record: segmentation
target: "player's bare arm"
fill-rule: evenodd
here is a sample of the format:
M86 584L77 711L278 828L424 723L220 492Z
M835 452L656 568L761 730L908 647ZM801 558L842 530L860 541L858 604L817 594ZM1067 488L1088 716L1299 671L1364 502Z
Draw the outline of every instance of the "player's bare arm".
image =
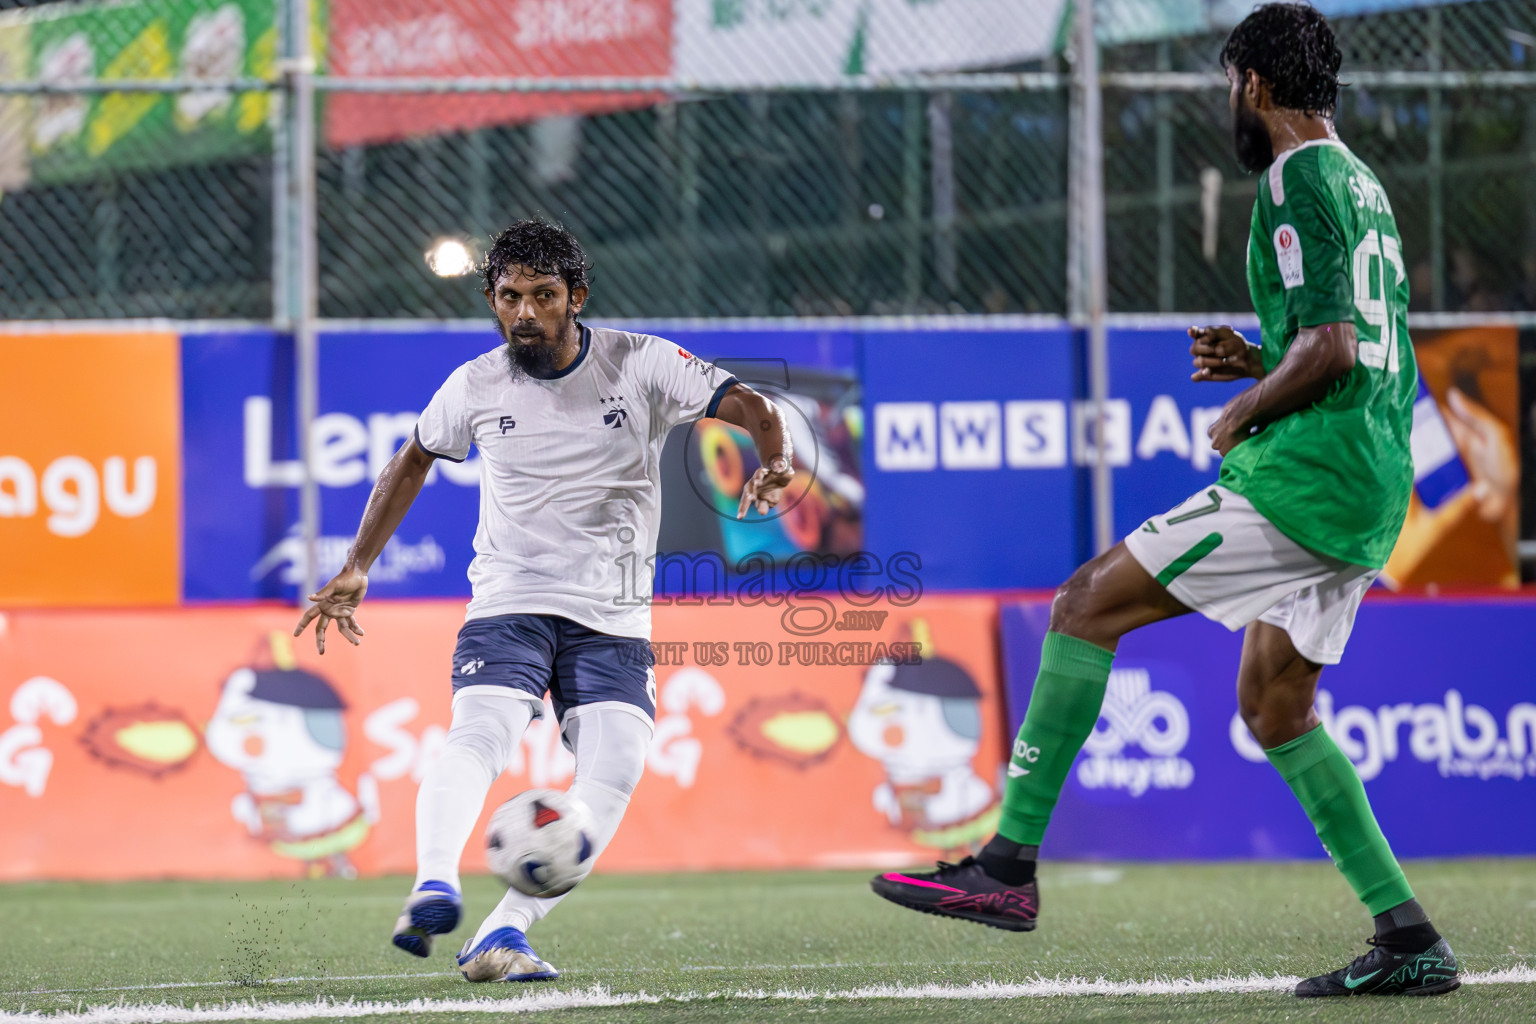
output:
M1190 380L1223 382L1249 378L1259 379L1265 375L1260 348L1248 342L1246 338L1228 325L1204 326L1191 326L1187 332L1192 341L1190 351L1196 370Z
M305 610L294 630L294 636L300 636L312 620L318 619L315 634L317 651L324 655L327 626L334 620L340 633L355 646L359 644L364 631L355 618L355 613L367 590L367 573L403 519L422 487L434 460L413 438L401 448L382 471L369 498L355 541L340 572L309 599L313 604Z
M760 515L764 515L781 501L785 489L794 477L792 441L781 410L769 399L745 385L735 384L721 399L716 412L716 418L747 430L753 439L760 466L744 486L737 514L738 519L743 518L748 510L755 506Z
M1253 430L1313 404L1326 396L1333 385L1353 369L1357 356L1357 336L1353 323L1338 322L1301 328L1279 364L1256 384L1231 399L1209 431L1213 449L1223 456L1252 434Z

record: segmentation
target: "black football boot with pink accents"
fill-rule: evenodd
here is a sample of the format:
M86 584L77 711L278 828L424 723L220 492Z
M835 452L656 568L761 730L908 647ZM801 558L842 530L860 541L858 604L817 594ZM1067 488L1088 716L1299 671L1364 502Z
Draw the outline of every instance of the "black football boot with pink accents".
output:
M1012 931L1030 931L1035 930L1039 907L1038 887L1035 881L1016 886L1005 884L991 877L974 857L967 857L956 865L940 861L933 872L887 872L873 878L870 885L876 894L903 907L927 913L951 917Z

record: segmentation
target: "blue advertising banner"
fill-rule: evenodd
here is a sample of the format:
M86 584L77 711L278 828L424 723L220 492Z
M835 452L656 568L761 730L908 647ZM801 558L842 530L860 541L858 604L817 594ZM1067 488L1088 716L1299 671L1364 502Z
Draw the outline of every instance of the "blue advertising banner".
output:
M297 498L302 475L296 443L292 337L260 329L183 336L182 365L186 473L184 598L189 602L292 598L303 574ZM798 450L819 452L822 476L847 481L848 501L813 494L799 515L771 523L740 524L733 520L740 484L729 494L729 515L718 515L707 507L715 497L705 480L685 483L680 474L713 468L685 456L681 429L663 457L676 472L663 480L670 511L662 529L664 550L765 549L777 556L818 547L817 526L859 524L863 496L856 465L838 464L835 428L843 410L837 398L855 384L857 335L846 331L671 328L663 323L626 327L660 334L729 368L741 378L789 398L800 412L791 427L808 436ZM420 411L455 367L498 344L490 327L464 330L439 327L413 331L324 332L320 339L320 415L315 423L316 469L321 495L320 578L325 579L340 569L378 472L412 431ZM440 460L398 532L370 573L370 597L469 596L467 576L479 507L478 459L474 454L461 465ZM857 460L857 433L850 451Z
M1536 691L1529 668L1536 660L1536 602L1504 599L1366 600L1342 663L1323 672L1316 707L1325 727L1355 765L1393 850L1406 857L1536 853ZM1323 856L1323 850L1301 808L1236 715L1234 687L1242 636L1193 614L1132 633L1121 642L1100 718L1068 780L1043 846L1052 858L1157 859L1283 858ZM1000 616L1011 731L1016 731L1031 693L1049 613L1047 601L1006 603Z
M1212 449L1207 432L1227 401L1251 382L1218 383L1190 381L1193 370L1188 334L1179 329L1116 329L1108 332L1111 396L1105 415L1105 456L1113 467L1114 523L1117 538L1130 533L1150 516L1166 511L1214 481L1220 470L1220 457ZM1255 325L1235 325L1254 341L1259 336Z
M1221 467L1205 433L1242 384L1192 383L1187 335L1178 328L1116 328L1109 333L1110 389L1102 439L1084 392L1081 337L1068 328L1003 318L985 325L914 324L911 328L668 324L657 322L622 325L666 337L782 400L807 482L802 501L767 518L734 519L741 485L757 464L746 435L707 423L674 433L663 452L662 552L713 553L728 567L760 554L780 566L800 554L917 559L923 587L939 591L1054 587L1090 556L1090 469L1100 448L1113 470L1115 531L1121 537L1215 480ZM293 428L291 340L268 330L185 336L182 349L187 474L185 597L191 601L290 597L301 574L296 526L300 469ZM321 416L315 427L322 501L321 576L340 567L377 472L411 430L419 411L455 366L498 343L489 327L327 332L321 338ZM443 463L370 577L375 596L464 596L478 506L478 467L474 457L461 466ZM1414 445L1422 495L1464 492L1469 477L1443 420L1427 397L1415 416Z
M182 343L185 457L185 600L190 601L292 598L302 577L302 552L298 529L298 492L302 477L295 437L292 338L267 331L184 336ZM326 579L341 567L376 475L412 431L420 411L455 367L496 344L489 332L434 331L325 334L320 339L320 415L314 424L317 477L321 494L320 577ZM479 501L478 460L473 456L461 465L439 461L409 515L370 573L370 596L465 596Z
M871 332L863 337L868 503L867 535L872 550L913 551L923 557L923 584L939 589L1055 587L1089 554L1089 469L1097 457L1094 409L1085 400L1075 335L1068 329L1014 329L1005 331ZM1167 510L1216 478L1221 464L1205 433L1225 402L1245 385L1192 382L1188 337L1177 329L1120 329L1109 332L1112 394L1105 411L1103 451L1113 469L1116 533L1131 533L1148 515Z
M1077 392L1076 348L1071 330L1065 329L874 332L864 335L862 370L865 400L867 505L866 547L883 557L904 551L918 555L925 589L1001 589L1055 585L1086 556L1087 477L1083 469L1081 404L1070 401Z

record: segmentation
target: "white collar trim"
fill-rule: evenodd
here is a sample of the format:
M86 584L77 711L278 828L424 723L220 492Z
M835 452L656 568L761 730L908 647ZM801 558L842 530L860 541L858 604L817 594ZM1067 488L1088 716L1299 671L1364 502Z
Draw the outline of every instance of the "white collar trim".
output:
M1275 206L1284 205L1285 197L1283 178L1283 167L1287 160L1294 154L1304 149L1319 146L1336 146L1348 152L1348 147L1336 139L1324 138L1307 141L1283 153L1273 162L1268 170L1268 175L1272 201Z

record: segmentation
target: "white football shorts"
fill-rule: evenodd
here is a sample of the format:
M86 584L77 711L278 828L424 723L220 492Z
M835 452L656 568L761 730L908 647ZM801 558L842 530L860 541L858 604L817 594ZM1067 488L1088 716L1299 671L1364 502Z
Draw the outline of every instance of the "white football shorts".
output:
M1184 605L1235 631L1258 619L1286 630L1298 652L1314 663L1329 665L1339 663L1362 597L1380 571L1322 555L1293 542L1240 495L1222 486L1207 487L1165 514L1152 517L1124 540L1135 560Z

